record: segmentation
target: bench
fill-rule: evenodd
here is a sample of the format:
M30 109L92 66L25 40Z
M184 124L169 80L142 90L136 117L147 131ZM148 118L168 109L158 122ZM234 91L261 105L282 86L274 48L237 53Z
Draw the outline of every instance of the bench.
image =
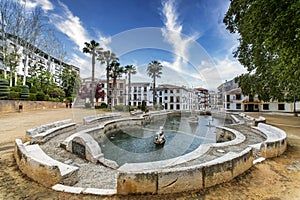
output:
M86 125L98 122L102 122L110 119L115 119L121 117L121 114L119 113L114 113L110 114L101 114L93 116L88 116L83 118L83 124Z
M30 145L24 145L20 139L16 139L15 143L15 147L14 156L19 167L21 171L34 180L47 187L50 187L54 185L59 183L69 185L73 185L78 182L78 174L79 168L75 166L68 165L58 161L50 157L42 150L38 144Z
M31 141L29 142L33 144L36 143L40 144L45 142L59 134L68 131L75 129L76 123L73 123L71 119L66 119L68 120L64 120L55 122L48 124L47 124L33 128L26 131L26 136L25 134L26 141Z
M261 132L267 136L267 140L259 144L256 148L259 147L261 156L265 158L269 158L278 156L280 155L286 150L287 146L286 137L287 137L285 131L282 130L276 127L264 123L260 123L255 127L251 127L253 128L260 131Z

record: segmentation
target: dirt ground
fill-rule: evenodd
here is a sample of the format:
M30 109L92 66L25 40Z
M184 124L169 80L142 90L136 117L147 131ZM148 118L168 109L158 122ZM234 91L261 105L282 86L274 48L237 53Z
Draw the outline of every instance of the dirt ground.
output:
M267 123L274 125L286 131L288 138L288 148L286 152L279 157L267 160L254 166L248 171L229 182L224 183L204 190L163 196L153 195L155 196L117 196L104 198L97 196L77 195L59 192L46 188L31 180L20 172L14 160L13 156L14 138L24 138L25 130L39 125L70 118L75 120L78 124L82 122L82 117L95 114L95 110L71 109L57 109L55 110L49 110L28 112L16 113L0 113L0 199L61 199L163 199L197 199L208 200L213 199L236 200L241 199L288 200L300 200L300 117L295 117L291 115L281 114L263 113L246 113L255 117L259 116L263 116L267 119Z

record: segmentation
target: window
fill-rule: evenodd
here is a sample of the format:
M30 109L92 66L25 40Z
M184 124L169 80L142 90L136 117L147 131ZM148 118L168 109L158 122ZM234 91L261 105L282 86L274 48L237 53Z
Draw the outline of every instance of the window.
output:
M173 93L173 90L170 90L170 93Z
M174 105L172 104L170 104L170 110L173 110L174 109Z
M227 104L227 109L230 109L230 104Z
M120 91L120 96L124 95L123 94L123 91Z
M168 96L166 96L165 95L164 100L168 100Z
M177 104L176 106L176 110L180 110L180 104Z
M176 102L179 103L180 103L180 97L178 95L176 98Z
M269 104L263 104L263 110L269 110Z
M278 104L278 110L285 110L285 104Z
M169 92L165 89L164 93L168 93Z
M119 88L122 89L123 89L124 85L123 83L119 83Z
M176 93L180 93L180 90L178 89L177 88Z
M230 102L230 95L226 95L226 102Z
M236 94L236 100L241 100L241 94Z
M172 95L170 98L170 102L173 103L174 101L174 97Z
M236 109L241 109L241 104L239 103L237 104L236 105Z

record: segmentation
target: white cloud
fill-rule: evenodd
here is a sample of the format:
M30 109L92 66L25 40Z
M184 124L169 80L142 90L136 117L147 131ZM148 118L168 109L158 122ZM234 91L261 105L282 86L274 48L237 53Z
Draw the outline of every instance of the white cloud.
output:
M89 41L88 33L87 32L83 26L81 22L79 17L73 15L73 14L64 3L59 2L60 7L62 10L58 16L58 14L54 14L50 15L50 19L51 21L57 29L66 35L70 40L76 44L78 49L81 51L84 46L84 42Z
M223 81L224 83L225 81L226 80L230 80L239 75L247 72L246 68L243 67L237 60L233 60L228 57L230 56L226 56L225 59L223 59L215 58L216 66L219 72L221 72L220 75Z
M189 57L188 52L190 43L194 41L198 37L196 33L192 36L186 37L188 36L183 36L182 31L182 26L178 21L178 13L176 12L175 1L173 0L169 0L164 2L163 3L163 7L162 12L164 19L164 23L165 27L163 28L162 29L162 34L164 38L168 43L172 45L175 58L172 64L172 68L180 72L183 72L182 67L189 59Z
M22 0L21 3L24 4L27 8L32 9L39 6L47 13L49 10L53 10L54 8L53 4L48 0Z

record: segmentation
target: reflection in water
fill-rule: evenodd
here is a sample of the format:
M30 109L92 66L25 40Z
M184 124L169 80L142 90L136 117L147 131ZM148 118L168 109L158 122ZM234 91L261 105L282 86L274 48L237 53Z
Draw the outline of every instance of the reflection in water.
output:
M120 165L127 163L145 162L163 160L177 157L195 150L200 145L204 143L215 143L215 126L219 126L224 124L224 119L212 119L211 116L200 116L198 124L191 124L187 117L171 117L150 124L143 127L127 127L108 135L106 140L100 145L105 158L116 161ZM164 133L166 140L165 146L158 146L153 143L154 137L160 126L164 126Z

